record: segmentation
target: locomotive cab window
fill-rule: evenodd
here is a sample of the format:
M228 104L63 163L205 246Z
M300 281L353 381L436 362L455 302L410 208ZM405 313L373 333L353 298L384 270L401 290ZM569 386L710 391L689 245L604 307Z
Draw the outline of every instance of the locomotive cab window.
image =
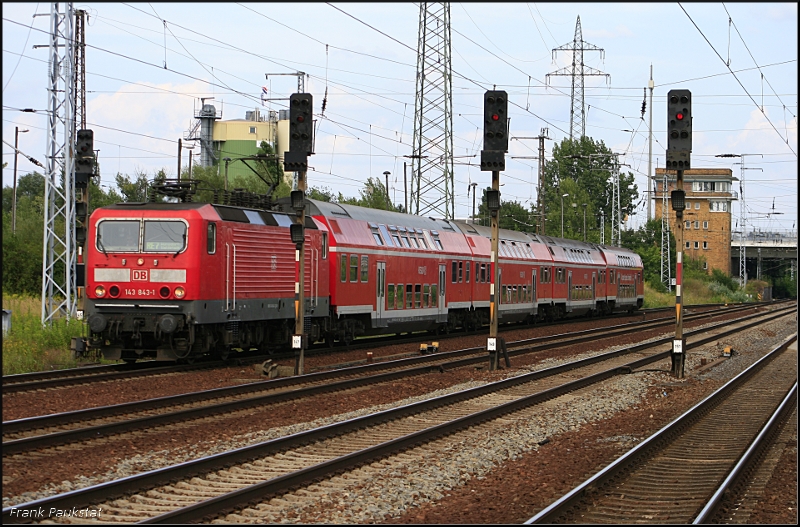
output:
M98 251L107 252L139 252L139 238L140 222L137 220L108 220L99 222L97 231L96 246Z
M216 224L213 222L209 222L207 229L207 254L215 254L216 250Z
M181 221L146 221L144 223L144 235L143 246L144 252L162 252L177 253L182 251L186 248L187 231L187 227L185 223Z

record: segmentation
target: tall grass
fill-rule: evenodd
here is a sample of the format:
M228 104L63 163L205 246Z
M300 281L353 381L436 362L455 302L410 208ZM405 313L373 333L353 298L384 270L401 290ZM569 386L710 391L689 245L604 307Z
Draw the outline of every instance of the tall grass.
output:
M68 323L64 320L54 320L51 327L43 327L41 323L41 299L25 296L4 294L2 298L3 309L12 311L11 318L11 328L8 334L3 337L3 375L7 375L72 367L77 366L77 361L73 359L69 347L72 336L81 336L82 322L73 319Z

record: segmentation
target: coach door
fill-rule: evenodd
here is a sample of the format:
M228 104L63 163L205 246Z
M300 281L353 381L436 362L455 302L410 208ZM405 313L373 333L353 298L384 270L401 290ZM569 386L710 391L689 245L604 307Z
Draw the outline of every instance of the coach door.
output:
M385 301L386 288L385 273L386 263L379 260L377 263L376 282L376 314L375 327L387 327L387 322L384 316L384 311L386 307L386 299Z
M566 310L568 313L572 311L572 287L573 289L572 282L572 273L571 269L568 273L568 283L566 300L567 308Z
M446 281L446 264L439 264L439 272L438 305L438 318L437 322L445 322L447 319L447 314L445 289Z

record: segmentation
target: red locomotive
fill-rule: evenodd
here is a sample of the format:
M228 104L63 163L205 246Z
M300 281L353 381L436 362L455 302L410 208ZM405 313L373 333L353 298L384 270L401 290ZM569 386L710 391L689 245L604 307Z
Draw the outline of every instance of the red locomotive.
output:
M289 346L294 329L295 247L290 238L290 225L298 220L286 202L267 209L200 203L123 203L98 209L91 216L88 235L85 317L90 332L89 349L101 350L105 358L132 361L142 358L165 360L189 359L209 354L225 358L232 349L275 349ZM307 199L304 268L305 329L309 341L348 342L360 335L476 328L489 323L490 229L476 225ZM498 311L500 323L542 320L641 308L643 301L642 261L638 255L626 249L500 229Z

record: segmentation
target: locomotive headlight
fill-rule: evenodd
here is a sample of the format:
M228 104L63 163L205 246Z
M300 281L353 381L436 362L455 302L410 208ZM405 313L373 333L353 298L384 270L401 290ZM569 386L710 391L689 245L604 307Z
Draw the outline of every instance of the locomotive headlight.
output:
M180 299L184 297L185 295L185 290L183 287L179 286L175 288L174 293L176 298Z
M95 295L98 297L104 297L106 293L106 290L104 286L100 285L97 285L95 289Z

